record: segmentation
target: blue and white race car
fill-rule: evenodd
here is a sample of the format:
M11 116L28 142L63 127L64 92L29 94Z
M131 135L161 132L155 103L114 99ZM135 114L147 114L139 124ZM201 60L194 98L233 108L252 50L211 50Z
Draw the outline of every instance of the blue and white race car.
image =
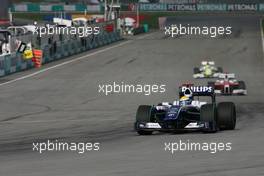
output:
M180 100L177 100L172 103L164 102L159 104L155 106L145 105L139 105L136 116L135 129L139 135L149 135L156 131L172 131L192 129L200 130L204 132L215 132L219 130L231 130L235 129L236 121L236 109L234 103L230 102L223 102L216 104L215 98L215 94L213 88L208 86L202 86L182 85L179 92ZM207 96L211 97L211 103L204 102L197 100L193 99L200 96Z

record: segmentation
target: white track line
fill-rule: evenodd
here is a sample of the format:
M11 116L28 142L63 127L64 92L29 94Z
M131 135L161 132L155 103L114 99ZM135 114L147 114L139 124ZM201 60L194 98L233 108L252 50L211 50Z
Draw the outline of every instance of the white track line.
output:
M88 57L93 56L97 54L102 53L106 51L111 50L111 49L119 47L132 42L133 41L127 41L104 49L91 53L87 55L81 56L71 60L67 61L64 62L47 68L42 69L33 73L29 74L25 76L20 77L6 82L0 84L0 86L1 86L15 82L29 78L44 72L57 68L71 63L76 62L80 60L82 60Z
M117 48L119 47L127 44L133 42L133 40L129 40L113 46L111 46L107 48L102 49L86 55L78 57L74 59L67 61L64 62L53 66L48 67L27 75L17 78L14 79L0 84L0 86L2 86L16 82L22 80L29 78L42 73L59 67L75 62L85 59L88 57L96 55L112 49ZM155 33L152 33L136 38L136 40L138 39L142 39L154 34Z

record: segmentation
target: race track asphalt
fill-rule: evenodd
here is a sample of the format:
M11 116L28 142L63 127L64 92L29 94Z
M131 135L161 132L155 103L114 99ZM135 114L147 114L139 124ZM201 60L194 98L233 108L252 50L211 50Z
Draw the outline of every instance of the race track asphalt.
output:
M258 175L264 175L264 140L263 136L264 128L264 69L259 16L249 15L211 15L209 16L186 16L170 18L168 23L187 23L193 25L227 25L232 26L233 32L232 36L212 38L197 36L183 36L175 38L164 37L164 33L160 31L138 36L119 46L49 70L31 77L0 86L0 176L131 176L214 176L237 175L241 176ZM178 86L187 81L199 84L206 84L206 80L192 80L193 68L206 58L212 59L227 72L235 72L238 79L245 81L248 89L248 96L240 97L218 97L217 101L234 101L237 107L238 117L236 131L223 131L212 134L204 134L199 132L178 134L168 134L158 133L151 136L138 136L133 130L133 124L137 107L141 104L154 104L164 101L172 101L177 98ZM77 142L100 142L100 151L93 151L80 154L73 152L46 152L41 154L32 151L32 143L38 141L45 141L49 139ZM98 92L98 85L115 82L131 84L166 84L166 92L153 94L149 96L134 93L104 95ZM232 151L220 151L214 154L204 151L178 151L173 154L164 150L164 143L181 141L201 142L232 142ZM1 83L38 71L32 70L5 77L0 79ZM71 60L73 57L43 66L43 69ZM80 54L83 56L96 51Z

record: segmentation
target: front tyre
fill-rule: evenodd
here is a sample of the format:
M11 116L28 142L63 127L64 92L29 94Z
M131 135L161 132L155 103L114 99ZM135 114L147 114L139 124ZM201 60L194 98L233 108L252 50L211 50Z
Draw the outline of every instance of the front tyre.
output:
M199 74L200 72L199 68L197 67L196 66L193 70L194 74Z
M220 73L223 73L223 68L221 67L217 67L217 71Z
M137 110L136 118L135 129L139 135L150 135L154 132L152 131L145 131L147 130L140 129L139 125L142 123L146 123L151 122L151 118L152 106L146 105L140 105Z
M244 81L239 81L239 84L238 89L246 90L246 86Z

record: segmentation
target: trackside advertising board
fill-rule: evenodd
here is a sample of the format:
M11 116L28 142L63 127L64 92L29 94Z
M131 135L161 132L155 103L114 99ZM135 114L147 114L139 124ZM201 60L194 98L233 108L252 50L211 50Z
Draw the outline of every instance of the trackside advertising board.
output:
M194 4L168 4L167 7L167 11L196 11L196 5Z
M143 11L257 11L264 11L264 3L262 4L216 4L174 4L156 3L141 3L140 6L140 10Z
M226 11L227 7L227 4L197 4L196 9L198 11Z
M167 11L167 4L159 3L143 3L141 4L140 5L140 10L143 11Z

